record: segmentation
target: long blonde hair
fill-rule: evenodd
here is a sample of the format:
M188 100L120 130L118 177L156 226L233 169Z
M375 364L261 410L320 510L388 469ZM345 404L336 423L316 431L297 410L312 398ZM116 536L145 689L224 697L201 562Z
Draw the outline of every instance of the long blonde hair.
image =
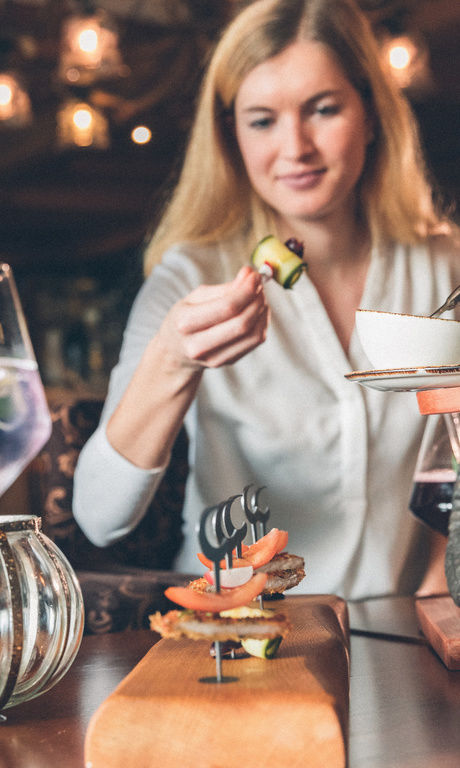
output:
M382 67L377 45L367 20L352 0L256 0L231 22L214 49L202 86L196 114L179 180L145 255L145 273L149 272L168 247L178 242L212 243L238 232L248 236L248 247L269 232L276 232L274 213L250 186L233 131L232 116L234 101L239 88L246 75L259 64L276 55L297 39L313 40L325 44L333 52L373 119L375 137L369 148L365 166L359 185L360 212L369 229L374 243L393 239L408 243L418 242L440 229L441 220L434 207L432 191L425 171L416 123L408 104Z

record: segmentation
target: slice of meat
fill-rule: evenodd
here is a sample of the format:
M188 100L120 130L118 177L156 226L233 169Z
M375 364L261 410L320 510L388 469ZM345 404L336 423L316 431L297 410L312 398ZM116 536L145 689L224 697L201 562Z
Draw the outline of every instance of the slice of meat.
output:
M305 567L304 558L284 552L278 554L268 563L257 570L257 573L263 572L268 574L268 578L263 591L262 595L269 595L277 593L281 593L296 586L302 581L305 576Z
M237 642L245 638L262 639L269 639L286 635L290 628L290 624L284 615L265 611L263 616L240 618L223 617L218 614L210 614L205 612L172 610L163 615L158 612L150 616L150 628L166 638L178 639L183 637L195 640L205 639L211 641L233 641Z
M280 572L286 570L298 570L303 572L305 576L304 566L305 568L305 563L303 558L299 556L290 554L287 552L282 552L277 554L267 563L257 569L257 573L261 572L266 573Z

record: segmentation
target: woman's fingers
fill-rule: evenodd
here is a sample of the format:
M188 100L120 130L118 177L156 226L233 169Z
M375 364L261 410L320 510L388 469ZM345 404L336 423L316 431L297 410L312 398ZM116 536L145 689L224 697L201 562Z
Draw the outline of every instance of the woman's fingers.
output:
M218 285L205 285L201 286L188 295L183 301L183 308L188 310L181 312L179 330L185 334L191 334L225 321L241 313L244 309L258 298L263 302L265 301L260 276L249 267L243 267L232 282Z
M190 359L201 362L209 367L216 367L239 358L264 340L268 321L268 310L260 278L250 267L244 267L238 274L233 282L217 288L217 295L209 303L205 303L205 312L201 315L211 321L200 325L198 330L188 336L186 343L187 354ZM215 311L211 317L208 313L211 309Z
M185 341L185 348L190 359L202 362L209 366L216 366L233 359L236 350L240 357L245 351L249 351L264 340L268 323L268 308L265 302L254 301L239 313L230 317L222 322L210 326L203 330L188 336Z
M175 305L168 315L160 332L170 349L174 350L174 355L187 364L209 367L215 367L234 361L251 350L265 339L269 313L259 275L249 267L243 267L232 282L214 286L201 286Z
M251 330L243 336L232 340L220 347L214 348L203 354L201 361L207 368L215 368L234 363L265 341L269 319L269 310L267 306L257 322Z

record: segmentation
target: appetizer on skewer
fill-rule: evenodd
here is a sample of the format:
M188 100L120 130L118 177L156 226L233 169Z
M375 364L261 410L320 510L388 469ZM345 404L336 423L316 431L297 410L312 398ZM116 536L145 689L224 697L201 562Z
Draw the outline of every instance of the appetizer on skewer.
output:
M305 575L303 559L283 551L288 544L288 532L274 528L248 546L242 543L248 529L245 522L238 528L231 519L231 506L235 500L241 499L247 516L255 525L253 533L255 538L257 521L267 523L269 508L262 510L257 507L258 492L253 496L254 510L247 505L247 486L244 493L233 496L220 504L208 508L202 513L199 529L199 540L203 551L198 553L198 557L208 570L204 577L192 581L185 587L169 587L164 594L182 609L174 609L163 615L158 612L150 617L150 627L166 638L208 639L214 644L210 652L216 656L217 681L222 681L221 657L229 652L234 657L235 648L243 648L247 653L264 658L273 658L283 638L289 630L290 624L284 615L264 608L261 597L279 593L299 583ZM258 598L260 602L259 608L252 602Z
M307 264L303 259L303 244L298 242L295 238L290 238L284 243L272 235L268 235L257 244L251 256L251 262L256 269L268 279L273 278L282 286L287 289L291 288L301 276L302 271L307 270Z

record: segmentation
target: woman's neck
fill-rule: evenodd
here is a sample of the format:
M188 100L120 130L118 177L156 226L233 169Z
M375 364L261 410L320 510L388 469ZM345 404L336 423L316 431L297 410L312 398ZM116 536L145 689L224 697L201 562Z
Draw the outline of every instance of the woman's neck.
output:
M308 265L308 274L316 289L326 310L344 351L348 352L355 321L355 311L359 306L363 292L370 260L371 242L369 234L363 226L348 218L332 226L330 222L326 224L319 222L282 222L281 233L282 238L294 237L304 243L304 258Z

